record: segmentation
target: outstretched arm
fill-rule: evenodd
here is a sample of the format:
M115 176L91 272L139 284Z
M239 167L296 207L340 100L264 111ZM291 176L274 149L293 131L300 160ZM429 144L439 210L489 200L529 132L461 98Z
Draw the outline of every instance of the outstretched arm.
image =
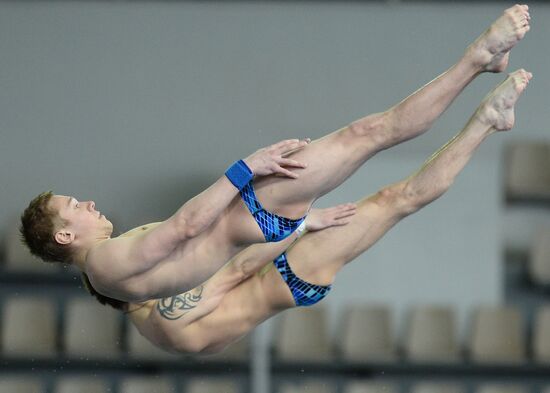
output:
M131 257L134 264L134 274L138 274L149 269L162 259L168 255L182 242L198 235L212 224L228 206L239 191L226 176L222 176L210 187L184 204L175 214L152 230L139 237L136 237L132 246ZM254 175L259 176L278 174L292 178L299 177L287 167L303 168L306 164L287 158L287 155L305 146L310 140L291 139L283 141L259 150L250 156L243 160Z
M191 238L197 236L212 224L227 207L239 191L226 176L223 176L206 190L183 205L174 215L175 219L178 223L179 230L183 238ZM277 174L296 179L298 175L285 167L305 168L305 164L292 159L286 158L287 155L307 145L309 140L292 139L283 141L259 150L250 156L243 160L248 167L255 176L263 176Z
M295 231L292 235L280 242L260 244L253 245L247 248L237 255L230 263L234 269L241 273L244 279L260 271L266 264L271 262L275 259L291 246L302 234ZM356 212L356 205L353 203L347 203L324 209L311 209L305 221L305 231L310 232L320 231L329 227L342 226L348 224L353 216Z

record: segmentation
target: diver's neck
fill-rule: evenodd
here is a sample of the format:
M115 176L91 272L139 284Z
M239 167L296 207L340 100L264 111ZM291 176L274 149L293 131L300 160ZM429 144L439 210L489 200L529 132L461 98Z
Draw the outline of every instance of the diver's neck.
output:
M72 265L73 265L80 269L82 272L86 272L86 261L89 249L83 249L82 247L76 252L75 253L73 258Z
M74 255L72 264L77 267L83 272L87 272L87 269L90 251L97 247L99 245L106 240L110 239L108 238L106 239L98 239L89 243L85 245L80 245Z

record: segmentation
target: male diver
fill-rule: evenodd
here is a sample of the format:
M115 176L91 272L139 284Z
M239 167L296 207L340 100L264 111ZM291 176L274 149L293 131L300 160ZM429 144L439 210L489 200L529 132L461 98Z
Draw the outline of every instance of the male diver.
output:
M313 210L306 220L307 232L297 240L299 234L294 233L281 242L253 245L241 252L203 284L185 293L140 303L126 303L100 296L87 282L88 290L102 302L128 312L132 321L143 336L159 347L172 352L193 353L215 353L242 337L263 321L286 309L315 304L324 298L330 290L337 273L342 267L367 250L399 221L430 203L446 192L483 140L497 131L512 129L514 122L514 105L533 75L523 70L517 70L487 96L467 123L465 128L428 160L419 171L408 178L383 188L378 192L357 202L329 209Z

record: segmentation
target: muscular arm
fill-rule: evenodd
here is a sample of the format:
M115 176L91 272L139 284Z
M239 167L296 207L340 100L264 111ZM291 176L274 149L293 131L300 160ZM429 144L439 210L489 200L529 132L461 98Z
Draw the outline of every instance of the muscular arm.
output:
M227 207L239 191L224 175L208 188L187 202L171 217L140 237L136 238L133 247L133 261L142 261L140 271L135 271L136 275L153 267L157 262L168 255L182 242L198 235L211 225Z
M226 176L222 176L210 187L184 204L174 215L139 240L134 246L135 257L144 262L142 266L143 270L137 274L154 266L157 261L170 254L177 245L186 240L195 237L211 225L229 205L239 192ZM297 178L296 174L283 167L305 167L305 165L294 160L284 157L292 152L305 146L309 140L292 139L283 141L268 147L259 150L250 156L243 160L255 176L263 176L278 173L291 178Z
M243 271L240 264L246 255L252 255L249 249L253 247L260 256L262 249L276 256L277 252L282 252L297 238L297 234L293 234L286 239L280 242L252 246L239 254L212 276L209 280L193 289L182 293L148 302L149 308L145 315L131 314L132 320L142 334L152 341L164 348L186 352L195 352L202 349L205 336L201 332L191 334L189 330L190 325L217 310L226 295L249 278L250 276ZM132 308L139 310L140 305L132 305ZM278 247L273 247L275 243Z
M295 232L288 238L280 242L275 243L259 244L251 246L244 250L235 258L230 263L243 274L243 277L248 277L262 270L266 264L271 262L288 249L298 239L299 235ZM352 203L348 203L325 209L311 209L305 221L307 232L317 232L330 227L347 225L356 211L356 205Z
M168 320L173 320L185 317L188 323L198 319L210 313L216 308L227 293L248 278L261 270L266 264L271 262L288 248L300 236L295 232L281 242L252 245L235 256L232 260L216 273L204 284L190 291L178 295L160 299L156 305L156 313L161 317ZM326 209L312 209L306 220L306 231L318 231L328 227L346 225L355 212L356 204L346 204Z
M92 277L110 277L109 280L118 282L132 278L153 268L162 260L169 256L179 244L198 235L209 227L226 209L239 191L226 176L222 176L210 187L186 203L172 216L152 229L130 238L122 239L112 239L99 246L91 255L88 274ZM296 174L286 168L293 167L302 168L306 166L285 156L305 146L310 140L291 139L283 141L259 150L244 160L254 175L263 176L274 174L279 174L292 178L297 178ZM148 293L146 289L140 292Z
M228 206L235 196L239 193L226 176L222 176L219 180L206 190L189 201L178 210L175 215L181 226L182 233L185 238L197 236L212 224ZM294 139L280 142L269 147L259 150L247 158L243 160L255 176L264 176L278 173L291 178L297 178L296 174L282 166L304 168L305 164L284 157L292 152L305 146L310 141Z

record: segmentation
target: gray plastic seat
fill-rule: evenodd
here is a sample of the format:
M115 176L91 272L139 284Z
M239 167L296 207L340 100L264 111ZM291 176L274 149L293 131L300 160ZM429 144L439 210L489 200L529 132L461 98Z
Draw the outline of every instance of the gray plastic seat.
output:
M26 375L14 376L4 375L0 375L0 393L44 393L45 389L41 381L34 377Z
M342 318L342 328L336 338L339 352L343 360L354 362L378 362L391 361L396 358L396 354L395 341L393 335L393 329L390 311L386 306L380 305L360 305L348 307L345 311Z
M399 393L399 390L396 384L390 383L381 382L363 381L353 381L348 383L344 388L343 393Z
M445 363L455 362L459 360L459 349L456 335L455 318L453 311L450 307L440 306L430 306L426 305L412 309L409 316L405 344L405 350L408 360L415 362L422 362Z
M503 307L480 307L475 311L473 316L469 347L471 360L480 363L520 363L524 361L526 356L526 349L522 317L518 309L514 307Z
M452 382L419 382L412 388L411 393L466 393L466 389L462 385Z
M327 381L316 379L310 379L303 381L294 383L288 382L283 383L280 387L278 391L280 393L301 393L305 392L320 393L337 393L337 387L332 383Z
M539 285L546 286L550 286L550 228L541 229L536 232L531 248L528 266L529 274L533 282Z
M65 309L65 323L64 346L66 354L71 357L102 358L112 358L119 355L120 347L120 338L122 317L120 312L109 307L101 304L91 297L79 297L68 302Z
M149 376L147 377L127 377L120 380L119 384L118 393L178 393L177 389L172 379L162 376Z
M479 387L478 387L475 393L528 393L531 391L526 387L515 384L485 384Z
M535 362L541 363L550 364L550 303L544 306L539 308L536 315L533 327L533 340L532 344L533 346L532 350Z
M54 385L53 393L110 393L111 391L109 382L98 377L95 378L83 375L85 376L77 376L63 377L57 380Z
M329 340L326 319L326 312L323 306L316 306L306 308L292 309L284 312L278 319L278 328L274 330L273 344L274 354L276 358L282 361L328 362L332 357L331 346Z
M12 297L6 300L2 312L2 325L1 333L2 339L1 346L4 356L17 357L29 357L46 358L55 356L57 351L56 344L57 326L56 322L57 314L57 308L53 302L43 297L29 296L24 297Z
M550 143L533 141L531 142L517 142L509 145L506 152L506 194L509 199L535 199L550 200Z
M187 393L239 393L243 392L243 390L238 382L230 378L214 378L209 376L204 378L194 378L187 383L185 391Z

